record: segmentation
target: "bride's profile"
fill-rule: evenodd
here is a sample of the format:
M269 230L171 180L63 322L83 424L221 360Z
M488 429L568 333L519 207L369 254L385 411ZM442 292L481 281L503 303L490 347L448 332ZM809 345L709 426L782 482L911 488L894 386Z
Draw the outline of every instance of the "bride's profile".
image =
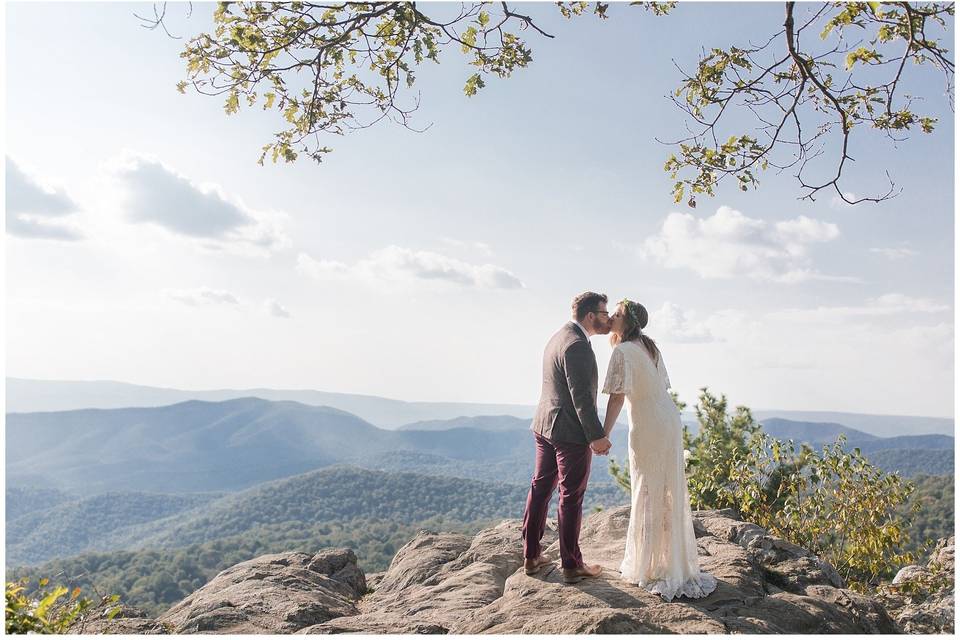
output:
M631 509L623 559L620 568L622 578L670 601L675 597L701 598L711 593L718 584L713 576L700 570L684 465L680 414L668 390L670 384L663 358L655 342L642 331L649 318L643 304L623 299L610 317L612 324L610 338L613 349L602 391L609 396L604 426L608 438L625 402L629 413L628 463L631 486Z

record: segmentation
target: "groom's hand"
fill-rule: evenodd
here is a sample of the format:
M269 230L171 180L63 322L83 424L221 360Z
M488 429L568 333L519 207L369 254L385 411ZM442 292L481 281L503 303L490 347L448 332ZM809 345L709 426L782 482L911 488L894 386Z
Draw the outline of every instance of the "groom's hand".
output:
M604 437L593 441L590 444L591 449L598 455L606 455L613 444L610 441L608 437Z

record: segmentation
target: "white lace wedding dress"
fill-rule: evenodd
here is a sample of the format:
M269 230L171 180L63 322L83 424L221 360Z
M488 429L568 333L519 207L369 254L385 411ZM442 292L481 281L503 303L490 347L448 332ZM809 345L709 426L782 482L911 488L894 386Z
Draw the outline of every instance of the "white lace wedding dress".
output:
M667 389L670 383L662 357L655 363L641 343L632 341L617 345L612 354L603 389L604 393L624 393L629 413L629 468L631 483L631 509L624 556L620 569L623 578L669 601L680 596L695 598L706 596L716 588L716 579L708 573L700 571L684 463L680 414Z

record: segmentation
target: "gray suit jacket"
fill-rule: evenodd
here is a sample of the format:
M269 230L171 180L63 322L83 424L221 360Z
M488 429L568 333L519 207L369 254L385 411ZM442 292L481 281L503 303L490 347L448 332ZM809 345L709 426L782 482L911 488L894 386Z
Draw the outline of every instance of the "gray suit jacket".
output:
M573 321L564 325L549 341L544 351L542 391L531 429L542 436L556 441L586 444L604 436L604 429L597 412L596 404L598 380L598 371L594 353L587 337Z

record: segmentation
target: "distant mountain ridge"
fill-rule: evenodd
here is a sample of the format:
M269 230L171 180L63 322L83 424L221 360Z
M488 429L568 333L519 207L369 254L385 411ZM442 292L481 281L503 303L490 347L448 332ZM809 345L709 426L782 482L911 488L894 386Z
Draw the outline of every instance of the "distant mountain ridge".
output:
M835 441L840 433L846 434L845 448L858 447L864 453L884 450L901 449L927 449L931 450L946 449L953 450L956 442L952 436L937 434L908 435L889 437L879 437L838 424L803 422L778 418L770 418L760 422L765 432L781 439L792 439L813 444L829 443Z
M392 429L418 422L455 419L460 417L503 415L529 420L535 412L535 405L441 402L410 402L367 395L305 390L254 389L186 390L154 387L111 381L56 381L7 377L6 382L6 412L11 413L71 410L89 408L117 408L163 406L193 399L213 402L244 397L257 397L275 401L289 400L315 406L327 406L349 412L382 429ZM836 423L880 437L916 434L954 434L954 420L950 418L913 416L893 416L835 412L756 409L752 412L756 419L780 418L809 422ZM692 411L685 411L683 417L684 424L695 425L695 417ZM689 403L695 399L685 398Z
M879 437L890 437L914 434L940 434L954 436L955 421L951 418L870 414L826 411L807 411L758 409L751 412L756 420L762 421L772 418L779 418L802 422L827 423L839 424Z
M841 424L824 422L809 422L777 418L769 418L759 420L765 432L781 439L791 439L813 443L834 441L841 432L847 436L847 443L852 446L856 443L877 440L878 436L854 429Z
M313 390L284 390L260 388L238 390L234 389L206 390L197 391L152 387L112 381L58 381L12 378L6 380L6 412L11 413L50 411L64 411L88 408L113 409L117 408L166 406L190 400L214 402L245 397L255 397L275 401L289 400L315 406L325 406L349 412L383 429L392 429L404 424L427 420L453 418L465 415L485 415L506 414L529 418L533 416L534 406L489 403L409 402L368 395L328 392Z
M448 470L443 475L461 475L485 467L503 465L506 481L528 481L533 461L533 442L528 429L506 430L491 438L491 432L469 427L430 431L392 431L380 429L347 412L288 401L274 402L254 397L217 402L191 401L160 407L7 414L6 474L8 486L27 485L93 494L121 487L130 490L158 492L235 491L257 484L340 463L376 468L384 458L402 453L433 456L427 464ZM613 434L618 451L625 452L626 429ZM606 460L596 457L594 469L606 467Z
M489 431L529 430L531 424L531 420L509 415L480 415L476 416L461 416L451 419L438 419L415 422L399 426L396 430L403 431L436 431L454 429L472 428Z
M162 407L7 414L6 475L8 486L47 487L90 495L121 488L132 491L163 492L237 491L261 483L337 464L351 464L368 469L420 472L526 484L532 471L533 443L525 421L507 416L464 418L429 423L430 430L383 430L345 411L287 401L274 402L257 398L245 398L215 402L193 400ZM879 457L888 471L899 469L891 464L929 473L952 473L953 438L939 434L878 438L840 425L803 423L772 418L763 424L778 437L815 443L832 442L838 431L849 434L848 449L858 445L864 453L895 450L900 452ZM626 456L627 426L620 424L614 432L612 457L622 462ZM594 456L594 485L612 482L606 469L609 457ZM929 458L931 467L923 469L928 450L946 451Z

